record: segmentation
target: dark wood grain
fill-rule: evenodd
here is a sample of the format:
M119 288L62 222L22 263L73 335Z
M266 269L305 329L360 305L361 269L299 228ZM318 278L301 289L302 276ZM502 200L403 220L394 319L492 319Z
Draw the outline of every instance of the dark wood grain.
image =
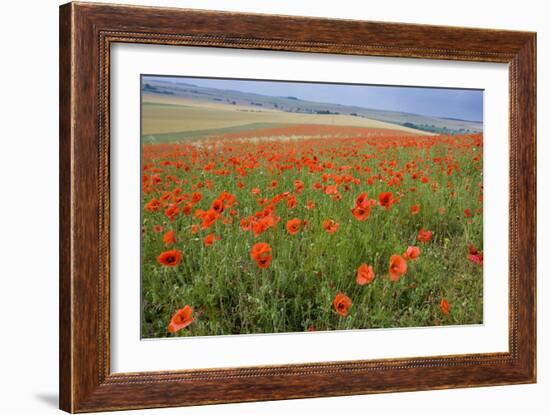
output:
M536 377L535 291L536 287L536 37L534 33L280 16L273 16L95 4L73 3L61 6L60 23L60 407L68 412L157 407L372 393L535 382ZM306 364L260 367L119 374L110 372L109 313L109 96L110 45L117 42L180 45L325 53L509 63L510 72L510 313L509 352L473 355Z
M60 357L59 361L60 387L59 406L67 411L72 410L72 386L73 382L72 361L72 338L71 303L73 291L71 287L71 257L72 249L70 232L71 226L71 152L72 131L71 124L73 118L71 109L72 95L71 81L72 29L71 11L70 7L62 7L60 11L59 66L59 75L60 79L59 92L60 111L59 116L60 145L59 164L60 175L59 180L60 195L59 204L59 237L60 249L59 268L60 272L59 293L59 320L60 324L59 339Z

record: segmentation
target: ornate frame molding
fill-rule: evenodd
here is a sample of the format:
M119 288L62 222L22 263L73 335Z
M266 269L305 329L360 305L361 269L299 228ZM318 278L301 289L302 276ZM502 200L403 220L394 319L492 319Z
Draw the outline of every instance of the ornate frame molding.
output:
M536 37L533 33L320 19L77 3L70 3L60 8L60 387L60 407L70 412L192 405L208 403L279 399L534 382L536 374L535 272L536 268L536 109ZM133 43L273 50L508 63L510 76L510 294L509 352L417 358L318 363L256 367L136 373L110 373L109 303L110 299L109 274L110 253L109 248L109 96L110 46L114 43ZM336 42L329 39L334 30L343 35ZM257 36L259 26L264 37Z

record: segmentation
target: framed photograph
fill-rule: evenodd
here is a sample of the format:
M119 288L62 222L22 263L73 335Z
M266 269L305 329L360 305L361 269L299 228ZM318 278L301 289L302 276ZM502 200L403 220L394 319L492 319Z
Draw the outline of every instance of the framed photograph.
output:
M536 382L536 72L536 34L525 32L96 4L70 3L60 7L60 407L68 413L527 383Z

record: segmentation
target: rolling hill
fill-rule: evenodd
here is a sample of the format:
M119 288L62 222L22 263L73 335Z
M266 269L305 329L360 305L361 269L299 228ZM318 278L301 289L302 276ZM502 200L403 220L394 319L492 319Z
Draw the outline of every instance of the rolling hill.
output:
M276 97L239 91L203 87L180 81L156 79L149 78L142 84L142 135L146 141L171 140L261 128L267 128L297 124L343 125L370 128L387 128L406 132L410 134L452 134L482 132L483 123L459 119L432 117L408 113L373 109L338 104L309 101L290 96Z

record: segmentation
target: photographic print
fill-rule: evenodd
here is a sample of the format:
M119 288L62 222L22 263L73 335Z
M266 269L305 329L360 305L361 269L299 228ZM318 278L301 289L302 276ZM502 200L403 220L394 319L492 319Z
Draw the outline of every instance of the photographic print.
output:
M141 338L230 335L483 324L483 90L401 86L142 75L141 84Z

